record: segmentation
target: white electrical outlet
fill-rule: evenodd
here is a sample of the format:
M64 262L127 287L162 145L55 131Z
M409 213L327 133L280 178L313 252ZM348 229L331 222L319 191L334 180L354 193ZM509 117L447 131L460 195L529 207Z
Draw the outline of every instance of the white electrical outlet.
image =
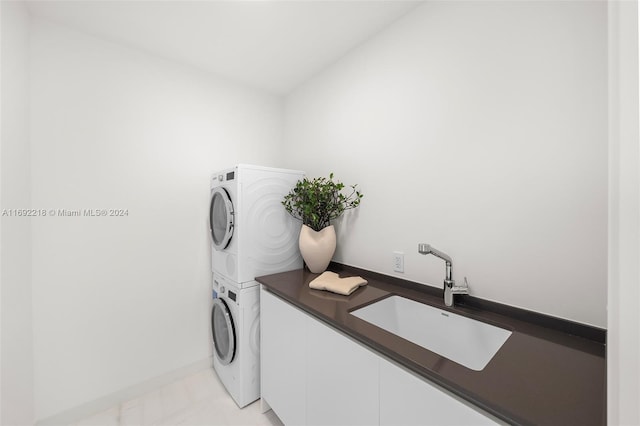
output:
M393 254L393 271L398 272L404 272L404 252L394 251Z

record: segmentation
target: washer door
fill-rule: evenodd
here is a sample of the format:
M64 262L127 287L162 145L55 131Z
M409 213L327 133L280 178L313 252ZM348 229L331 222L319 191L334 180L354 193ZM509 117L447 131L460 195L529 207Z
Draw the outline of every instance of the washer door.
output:
M210 227L214 248L221 251L227 247L232 237L234 228L234 211L232 202L228 193L223 187L217 187L212 192L210 208Z
M213 303L211 323L212 321L212 333L216 356L217 356L222 365L226 365L232 362L235 356L236 338L235 328L231 313L225 301L219 298L215 298Z

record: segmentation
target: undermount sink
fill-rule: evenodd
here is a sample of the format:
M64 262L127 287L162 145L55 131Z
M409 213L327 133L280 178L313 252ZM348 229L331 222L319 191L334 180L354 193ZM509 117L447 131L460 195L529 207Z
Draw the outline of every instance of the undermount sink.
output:
M475 371L481 371L489 362L511 335L511 331L443 310L399 296L394 295L354 311L350 314L414 343Z

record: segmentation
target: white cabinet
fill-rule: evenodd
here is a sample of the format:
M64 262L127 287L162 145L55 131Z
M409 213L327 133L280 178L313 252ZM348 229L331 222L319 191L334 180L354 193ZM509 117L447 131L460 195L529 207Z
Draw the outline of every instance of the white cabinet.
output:
M285 425L487 425L497 423L477 409L440 388L387 360L371 350L275 296L263 288L261 294L261 368L262 398L275 412Z
M285 425L302 425L306 423L306 326L307 316L298 310L265 290L261 290L261 391L263 399L269 404Z
M322 323L310 318L307 327L307 425L373 425L378 423L378 357L354 341Z
M381 357L379 361L380 387L379 425L422 425L426 426L473 425L496 425L496 422L445 391L392 363Z
M262 398L275 412L285 425L359 425L378 424L378 360L376 355L350 339L270 293L261 289L261 386Z

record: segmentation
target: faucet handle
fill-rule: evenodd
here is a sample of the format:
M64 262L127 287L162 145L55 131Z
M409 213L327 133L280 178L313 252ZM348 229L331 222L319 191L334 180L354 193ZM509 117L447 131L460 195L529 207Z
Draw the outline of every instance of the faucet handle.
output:
M465 276L464 280L464 284L458 286L454 285L451 290L453 295L454 294L469 294L469 288L467 279Z

